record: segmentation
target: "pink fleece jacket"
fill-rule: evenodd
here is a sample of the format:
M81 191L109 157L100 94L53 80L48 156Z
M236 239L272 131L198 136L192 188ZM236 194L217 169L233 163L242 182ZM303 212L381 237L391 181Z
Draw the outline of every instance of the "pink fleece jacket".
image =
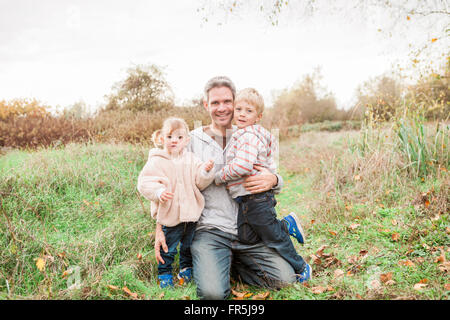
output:
M204 198L200 191L206 188L214 180L214 168L208 172L204 169L205 164L192 153L185 150L178 158L171 158L169 154L163 149L154 148L150 150L147 162L140 173L138 179L137 189L145 198L151 201L151 214L160 224L168 227L177 225L181 222L194 222L198 220L204 207ZM164 189L175 194L172 199L163 203L159 202L159 195Z

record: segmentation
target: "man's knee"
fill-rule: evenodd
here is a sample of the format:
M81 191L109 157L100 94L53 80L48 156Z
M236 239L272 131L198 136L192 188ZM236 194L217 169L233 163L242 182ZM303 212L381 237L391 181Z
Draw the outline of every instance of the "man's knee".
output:
M215 287L211 286L207 285L209 286L197 286L197 294L200 299L205 300L225 300L229 295L229 289L222 288L217 286Z

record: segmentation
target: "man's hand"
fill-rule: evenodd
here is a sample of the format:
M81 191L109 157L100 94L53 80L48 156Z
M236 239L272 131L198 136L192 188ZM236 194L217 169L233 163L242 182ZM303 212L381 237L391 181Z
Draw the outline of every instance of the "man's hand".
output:
M252 193L260 193L272 189L277 183L277 177L266 168L259 166L255 166L253 167L261 173L254 176L249 176L244 179L243 185L246 190Z
M160 202L162 203L166 203L165 202L172 199L174 195L175 194L167 191L165 191L161 194L160 198Z
M162 229L162 225L158 224L157 223L155 234L155 242L154 246L155 250L155 257L158 263L165 264L165 262L161 256L160 249L162 247L164 251L164 252L168 253L168 248L166 242L164 233Z

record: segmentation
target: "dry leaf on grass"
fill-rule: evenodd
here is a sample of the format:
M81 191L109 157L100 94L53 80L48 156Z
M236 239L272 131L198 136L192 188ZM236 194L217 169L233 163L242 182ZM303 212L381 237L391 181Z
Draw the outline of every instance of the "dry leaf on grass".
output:
M324 292L328 289L325 287L320 286L316 286L311 288L311 292L315 294L319 294Z
M345 274L343 270L339 269L336 269L334 272L334 277L337 278L343 276Z
M388 282L388 281L392 280L392 275L394 274L391 272L389 272L385 274L381 274L380 276L380 280L384 283Z
M267 292L260 293L256 295L255 294L252 298L252 300L266 300L270 294L270 292L269 291L265 291Z
M46 262L46 260L40 257L36 259L36 265L37 267L41 272L44 271Z
M131 298L136 299L138 298L138 294L136 293L131 292L131 290L125 286L125 287L122 288L123 291L128 294Z
M415 284L413 288L414 288L414 290L420 291L426 287L428 285L425 283L418 283L416 284Z

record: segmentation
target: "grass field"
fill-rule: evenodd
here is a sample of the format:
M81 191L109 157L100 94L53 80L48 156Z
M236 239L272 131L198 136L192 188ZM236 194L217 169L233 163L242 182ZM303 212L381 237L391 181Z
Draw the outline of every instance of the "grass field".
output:
M442 144L441 158L429 160L429 170L424 173L414 171L399 151L396 136L388 129L368 138L363 131L307 132L296 138L282 141L280 151L280 170L285 182L283 192L277 196L277 208L280 218L294 210L303 222L307 237L306 245L295 244L297 251L313 266L313 279L305 285L295 284L277 291L269 291L234 282L232 298L291 299L448 299L450 294L449 264L450 224L448 212L449 204L448 148ZM126 144L70 144L64 147L43 149L31 152L14 150L0 156L0 299L197 299L195 284L178 285L173 289L159 289L156 280L157 270L153 247L155 222L150 218L149 202L138 195L136 189L137 177L146 160L148 150L145 146ZM448 146L448 129L444 138Z

